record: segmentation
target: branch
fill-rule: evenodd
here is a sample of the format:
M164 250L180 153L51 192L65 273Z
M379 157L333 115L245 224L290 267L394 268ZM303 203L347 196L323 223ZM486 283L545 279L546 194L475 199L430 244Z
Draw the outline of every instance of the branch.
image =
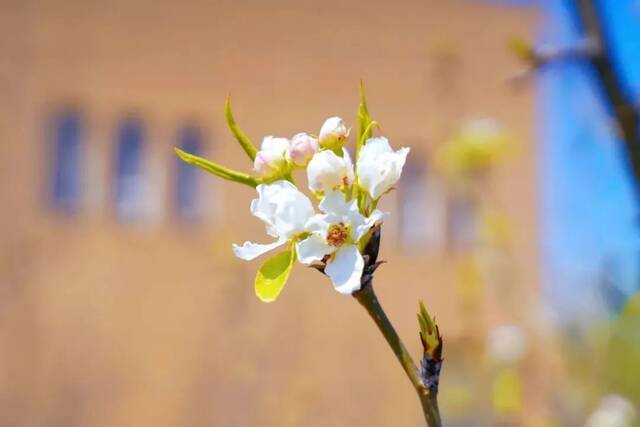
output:
M367 311L373 320L391 348L417 393L420 400L425 418L429 427L439 427L442 425L439 412L436 393L430 393L429 390L423 383L418 370L412 358L385 313L379 302L371 284L352 294Z
M588 61L593 70L605 98L608 102L618 124L636 183L636 189L640 191L640 114L637 108L629 98L627 94L621 77L616 73L601 17L602 13L598 8L596 0L572 0L578 23L585 35L594 41L598 47L597 54L590 57Z
M585 37L571 46L560 48L549 45L534 46L520 39L512 39L509 47L513 54L526 64L526 68L509 77L509 80L514 83L519 83L527 80L544 67L552 63L569 62L588 60L598 54L599 47L596 41L589 37Z
M602 17L602 12L598 6L598 0L569 0L573 8L578 27L583 34L581 40L572 47L557 49L549 47L534 47L518 39L512 40L510 44L511 51L519 58L528 65L525 70L509 78L511 82L518 83L526 79L540 69L548 64L563 61L583 61L593 70L595 79L618 125L619 130L635 182L636 191L640 197L640 107L628 96L622 77L616 72Z
M414 361L398 335L379 302L372 286L373 273L380 264L377 259L380 237L380 231L378 227L374 232L370 241L365 250L365 268L362 278L362 284L361 289L353 294L360 304L365 308L391 348L417 393L420 400L425 418L429 427L442 427L437 400L437 376L434 388L432 383L426 386Z

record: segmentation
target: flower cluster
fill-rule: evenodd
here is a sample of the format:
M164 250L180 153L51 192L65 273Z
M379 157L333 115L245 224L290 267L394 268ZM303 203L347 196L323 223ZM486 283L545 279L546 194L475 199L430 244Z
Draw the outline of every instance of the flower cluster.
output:
M285 248L263 264L256 276L256 293L261 300L268 302L275 300L281 291L295 262L318 267L327 275L338 292L349 295L360 289L363 270L365 263L362 253L374 227L382 222L384 215L376 206L383 195L392 190L400 177L409 148L394 151L385 137L372 137L372 131L376 124L369 116L363 93L358 113L358 133L355 148L355 166L347 147L350 130L340 117L331 117L324 122L317 136L306 133L298 133L290 139L270 136L264 138L258 151L236 125L227 100L226 109L227 121L237 140L253 161L254 176L230 170L214 163L178 150L178 154L186 161L224 178L256 187L258 197L251 202L250 211L265 224L267 234L275 240L269 243L256 243L247 241L241 245L232 245L235 256L249 261L278 248ZM296 183L296 172L305 175L311 198L304 194ZM317 201L317 211L312 200Z

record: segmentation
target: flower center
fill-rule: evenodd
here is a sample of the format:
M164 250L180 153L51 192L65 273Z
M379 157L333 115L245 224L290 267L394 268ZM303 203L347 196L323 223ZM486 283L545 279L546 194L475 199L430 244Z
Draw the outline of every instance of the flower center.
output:
M348 226L341 222L339 223L333 224L329 227L326 238L327 243L332 246L338 247L345 243L349 237L349 230Z

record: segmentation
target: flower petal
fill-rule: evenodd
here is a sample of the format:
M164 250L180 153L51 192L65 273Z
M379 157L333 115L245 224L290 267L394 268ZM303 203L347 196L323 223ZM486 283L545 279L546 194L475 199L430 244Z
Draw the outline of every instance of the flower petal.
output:
M354 241L358 241L366 234L368 230L383 219L385 215L385 213L377 209L376 208L366 220L355 227Z
M277 241L269 244L260 244L247 241L241 246L234 244L232 246L234 254L239 258L246 260L252 260L263 254L283 245L288 241L285 239L281 239Z
M319 207L323 212L327 213L332 214L339 217L346 216L350 210L351 204L345 200L345 195L340 191L328 191L325 196L319 203Z
M329 262L324 272L330 277L336 290L342 294L349 295L361 288L361 278L364 265L364 261L358 249L355 245L348 245L342 247L336 254L335 258Z
M308 219L314 215L314 210L310 200L291 182L284 180L280 180L268 185L259 185L256 189L258 193L259 197L251 202L251 210L252 214L262 220L266 225L267 233L274 237L291 238L294 234L302 232Z
M266 136L263 140L261 146L261 151L272 151L277 153L283 156L290 147L290 141L286 138L270 136Z
M383 137L377 137L375 138L370 138L361 149L357 164L358 181L374 199L378 199L398 182L410 148L403 148L394 152L390 146L388 140Z
M349 153L347 149L343 147L343 158L346 166L345 177L347 181L349 186L353 184L355 177L354 171L353 162Z
M335 249L335 248L327 244L324 238L320 235L316 234L312 234L307 238L297 243L297 249L298 259L301 263L309 265L314 262L321 261L325 255L331 254Z
M322 214L316 214L307 221L305 225L305 230L323 236L327 233L329 226L333 223L329 221L334 218L330 215Z

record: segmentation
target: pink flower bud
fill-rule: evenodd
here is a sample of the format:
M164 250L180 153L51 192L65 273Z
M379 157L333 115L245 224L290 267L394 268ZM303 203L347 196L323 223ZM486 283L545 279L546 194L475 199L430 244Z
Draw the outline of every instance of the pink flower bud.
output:
M287 163L285 156L289 148L289 141L285 138L277 138L269 136L264 138L261 148L256 154L254 161L254 168L259 175L263 177L273 177L283 172L286 167Z
M305 133L300 133L291 138L291 145L289 151L289 156L296 165L302 166L306 166L309 161L319 148L318 140Z

